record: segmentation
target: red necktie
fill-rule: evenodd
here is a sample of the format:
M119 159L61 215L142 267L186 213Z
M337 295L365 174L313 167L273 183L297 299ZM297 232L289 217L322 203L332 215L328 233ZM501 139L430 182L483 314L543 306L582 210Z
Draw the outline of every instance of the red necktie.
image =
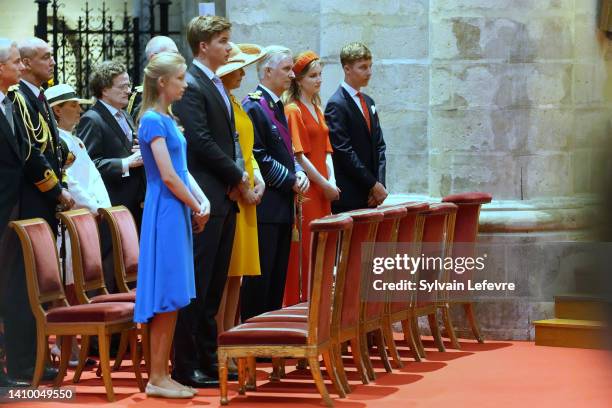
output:
M357 92L357 96L359 97L362 109L363 114L369 131L371 132L371 125L369 113L365 100L361 92Z

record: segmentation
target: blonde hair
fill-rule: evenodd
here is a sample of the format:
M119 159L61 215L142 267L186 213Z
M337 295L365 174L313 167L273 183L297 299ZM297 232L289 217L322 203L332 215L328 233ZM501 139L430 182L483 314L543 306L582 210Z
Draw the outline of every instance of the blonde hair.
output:
M301 99L301 91L298 82L306 76L310 70L316 67L322 67L322 64L319 59L315 59L306 65L302 71L291 80L291 84L289 89L283 93L282 99L284 104L293 103ZM321 99L319 93L315 93L311 101L315 106L321 106Z
M154 55L145 68L144 74L142 104L137 121L139 122L143 114L148 110L154 107L159 97L158 84L158 79L174 74L181 69L186 70L185 59L179 54L172 52L163 52Z
M208 16L196 16L187 24L187 40L194 57L198 55L201 42L209 43L215 36L223 32L231 29L231 24L225 17L206 15Z
M353 42L344 46L341 51L340 54L341 65L343 66L351 64L355 62L363 59L370 60L372 59L372 54L368 47L364 44L360 42Z

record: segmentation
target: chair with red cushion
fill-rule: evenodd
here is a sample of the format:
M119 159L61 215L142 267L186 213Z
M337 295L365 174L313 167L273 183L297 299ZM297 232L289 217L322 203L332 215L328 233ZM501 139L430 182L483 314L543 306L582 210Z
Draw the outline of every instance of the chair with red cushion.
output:
M473 257L475 254L475 244L477 240L478 232L480 211L482 204L490 203L492 199L492 194L481 192L469 192L445 196L442 201L456 204L458 208L455 222L454 235L454 242L458 244L453 246L453 257ZM484 341L474 314L474 306L472 302L457 302L462 304L473 334L479 343L483 343Z
M135 283L137 278L139 253L139 241L137 227L131 212L124 206L116 206L108 208L101 208L99 211L108 224L110 229L112 238L115 279L117 287L121 292L128 292L132 290L129 285Z
M220 334L218 338L218 357L221 399L221 405L228 405L227 390L227 358L238 358L239 371L239 394L245 394L246 359L257 357L290 358L303 358L307 359L317 388L327 406L333 405L322 378L318 358L321 354L328 367L332 367L330 354L332 346L331 331L332 314L338 312L332 308L333 290L333 277L338 241L343 232L352 229L352 221L350 217L342 215L333 215L311 222L312 245L311 250L311 287L307 322L276 322L244 323ZM331 370L329 374L335 387L340 395L342 388L335 372Z
M126 302L87 304L72 306L68 305L60 278L60 271L55 239L48 224L41 218L11 222L9 226L15 230L21 242L25 265L29 301L37 325L37 349L35 369L32 385L38 387L49 351L48 340L49 335L62 336L62 343L59 372L55 382L55 387L60 385L66 373L71 350L72 337L77 335L86 336L98 335L99 340L100 362L104 384L109 401L114 401L114 395L110 373L109 348L111 334L128 331L132 351L131 356L139 389L144 392L144 386L139 368L139 360L136 343L135 325L133 321L134 303ZM46 304L50 306L46 309L42 306Z
M421 253L427 258L444 258L450 255L452 244L452 235L457 206L451 203L430 203L430 208L422 213L425 218L424 223ZM434 290L431 294L423 291L417 292L417 297L413 313L413 331L417 348L421 357L425 357L425 351L419 335L418 317L427 315L431 332L439 351L445 351L445 347L439 330L437 314L438 308L442 309L445 325L453 346L458 347L455 333L448 313L447 292L438 290ZM419 268L417 281L424 280L430 282L437 281L441 283L448 281L448 274L442 269L427 269Z
M372 273L372 265L371 260L375 257L393 257L396 249L397 237L400 222L408 214L404 205L378 208L384 219L379 223L375 240L375 245L366 245L362 250L363 262L368 262L364 272L362 283L363 287L362 291L360 321L360 332L363 358L368 375L371 380L375 380L376 376L370 360L367 339L368 334L372 333L380 357L386 371L391 372L392 370L385 347L386 343L397 368L402 366L393 336L389 336L385 329L385 313L388 293L376 291L373 283L377 276ZM363 254L363 251L373 251L372 254Z
M393 332L392 326L394 322L401 322L405 341L409 347L416 361L420 361L420 356L416 347L415 339L416 335L412 331L412 314L416 297L416 291L402 291L397 294L393 293L389 295L386 313L385 332L385 338L393 338ZM424 216L424 212L430 208L427 203L410 202L395 204L406 207L407 215L400 220L397 241L398 253L405 253L409 256L415 257L420 255L421 242L423 234ZM399 282L402 280L406 280L417 283L418 274L404 273L396 272L392 280L394 282ZM389 206L382 206L378 208L384 208Z
M331 326L333 346L332 360L345 392L351 393L342 360L341 345L350 342L353 361L363 383L369 383L363 359L361 341L359 333L360 301L361 280L364 273L363 269L368 263L362 261L362 243L367 242L374 243L379 223L383 220L383 214L376 209L364 209L341 213L352 218L353 222L352 233L344 233L337 264L335 287L341 289L334 291L333 309L340 311L333 314ZM306 322L308 315L308 301L278 310L265 313L247 320L247 323L272 321L279 322Z
M66 227L70 238L76 297L80 304L118 302L135 302L135 291L113 293L109 293L105 285L102 263L98 226L94 216L88 209L79 209L58 213L58 217ZM75 370L74 383L78 382L84 366L89 346L89 337L83 337L81 344L81 354L79 364ZM119 368L127 348L128 337L123 332L114 366L115 370ZM87 292L98 292L92 297L87 296ZM148 362L148 355L144 359Z

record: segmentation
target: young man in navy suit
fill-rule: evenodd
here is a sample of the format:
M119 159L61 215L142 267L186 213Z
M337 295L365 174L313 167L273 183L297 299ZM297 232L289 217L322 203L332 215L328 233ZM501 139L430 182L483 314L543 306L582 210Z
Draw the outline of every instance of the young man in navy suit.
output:
M385 153L385 145L377 111L373 99L361 91L361 88L367 86L372 74L372 53L363 43L354 42L346 45L341 51L340 57L345 76L343 81L326 105L325 117L329 130L330 141L333 148L333 161L338 186L341 191L339 200L332 202L332 212L337 213L367 207L376 207L384 201L388 194L385 185L386 162Z

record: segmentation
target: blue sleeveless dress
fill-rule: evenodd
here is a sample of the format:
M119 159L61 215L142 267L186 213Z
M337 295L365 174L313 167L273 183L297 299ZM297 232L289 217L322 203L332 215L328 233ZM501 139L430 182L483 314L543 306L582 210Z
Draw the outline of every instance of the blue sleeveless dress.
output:
M147 185L141 229L139 262L134 321L145 324L154 314L175 311L189 304L195 295L191 217L191 209L175 196L163 183L150 146L151 142L158 137L165 138L172 163L176 172L186 185L189 186L186 153L186 140L171 117L149 110L142 116L139 129L139 141L147 179Z

